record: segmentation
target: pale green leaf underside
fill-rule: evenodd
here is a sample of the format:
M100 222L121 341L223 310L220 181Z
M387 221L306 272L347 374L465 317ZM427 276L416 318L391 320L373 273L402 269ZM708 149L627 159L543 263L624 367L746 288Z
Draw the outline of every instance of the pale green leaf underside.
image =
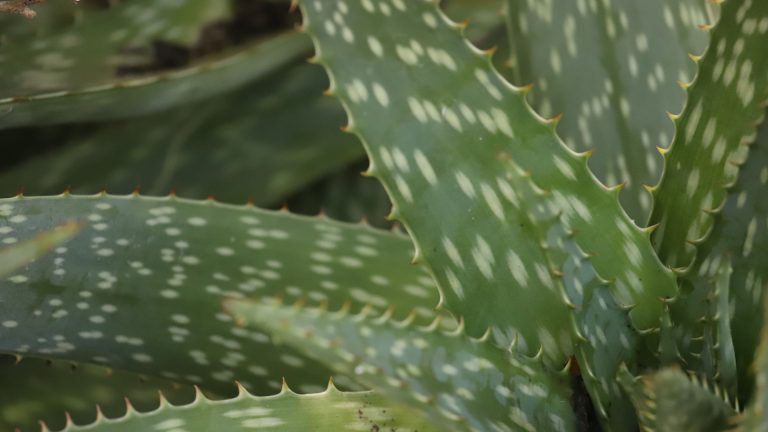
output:
M38 157L0 175L0 195L10 196L23 189L26 195L48 195L61 193L68 186L73 193L93 193L104 188L114 194L130 193L139 185L143 194L162 195L174 189L182 197L203 199L212 195L219 201L242 204L251 198L256 205L276 205L301 187L323 175L362 157L364 150L353 138L341 133L338 128L344 121L343 112L334 100L320 96L328 80L321 71L303 64L282 69L266 78L230 93L167 112L105 125L94 131L90 130L76 134L62 150ZM0 131L0 143L31 145L30 129ZM41 132L40 144L55 135L60 128L53 127Z
M651 199L641 186L656 183L663 167L655 146L667 147L675 132L664 112L680 112L685 97L675 81L688 82L696 69L687 57L687 53L701 53L706 46L707 35L696 27L707 22L706 3L701 0L636 0L542 2L537 0L507 0L513 72L517 84L535 84L530 99L533 107L545 117L562 113L564 117L558 126L558 133L570 147L578 151L595 150L589 165L600 179L610 185L627 182L620 200L630 216L640 223L644 223L650 211Z
M735 414L734 410L719 392L719 389L711 389L706 382L689 376L677 369L669 368L635 380L626 370L622 375L622 383L627 391L631 394L637 408L642 430L661 432L688 432L719 431L726 430L731 416Z
M180 406L165 404L157 410L147 413L132 412L118 419L100 419L93 424L67 427L63 432L93 431L98 432L170 431L203 432L213 431L230 432L249 430L265 430L287 432L388 431L411 432L430 432L438 430L406 408L393 404L378 394L367 392L346 393L330 388L323 393L299 395L286 390L277 395L269 397L255 397L245 392L233 399L222 401L210 401L201 396L191 404Z
M288 347L274 347L269 336L258 329L238 330L220 305L225 298L257 298L279 295L291 300L325 301L337 306L349 300L358 306L368 304L380 311L392 306L401 317L413 310L431 319L437 299L432 282L422 269L407 264L408 240L400 236L363 227L248 208L173 199L99 196L7 199L0 202L0 244L10 244L72 219L86 223L78 237L0 282L0 351L87 362L199 384L215 390L228 388L235 379L259 393L278 387L280 375L302 384L317 384L326 381L330 372L308 365L306 359Z
M66 412L78 424L90 423L96 419L96 404L106 417L119 417L126 413L126 397L138 411L147 411L158 408L160 390L170 402L177 404L188 403L194 400L195 390L191 385L179 385L172 380L149 377L95 365L28 358L23 358L17 363L13 356L0 356L0 380L3 384L4 391L0 393L0 431L38 432L40 428L38 421L44 421L51 430L62 430L66 423Z
M610 290L622 307L632 307L633 324L642 329L657 327L663 304L658 299L675 294L674 278L658 261L646 237L623 213L615 196L596 182L586 167L586 157L570 153L552 131L552 126L540 120L525 103L524 94L508 85L490 66L490 59L473 49L433 3L423 2L328 4L318 1L301 1L307 30L317 43L317 61L327 67L336 93L348 109L351 130L363 139L372 162L370 173L382 180L394 203L394 214L406 224L417 246L417 254L426 261L434 273L449 309L465 318L470 334L478 334L491 324L510 338L517 335L520 346L533 352L544 343L547 356L563 360L570 346L568 315L557 273L564 262L556 260L561 246L548 241L549 230L565 227L581 250L591 257L598 275L611 282Z
M706 239L712 229L714 221L712 213L719 211L727 196L727 188L736 182L740 166L746 159L749 146L755 140L756 127L764 116L765 103L768 96L768 60L764 48L768 40L768 3L760 1L729 1L722 3L719 21L712 32L709 48L700 63L696 78L688 91L688 100L680 118L675 121L676 133L670 150L665 156L665 166L662 180L653 192L654 202L651 223L660 225L653 237L655 246L662 260L671 267L689 269L696 257L696 245Z
M143 1L122 4L86 15L80 24L37 38L28 36L4 45L0 51L0 70L3 76L14 77L4 81L0 91L0 129L17 126L65 123L81 120L95 121L134 116L163 110L187 102L192 102L233 89L257 77L278 69L307 51L309 43L304 36L290 33L269 36L219 54L208 56L186 67L136 76L119 77L115 75L116 67L131 59L122 50L133 48L137 42L140 48L148 48L147 42L183 28L165 21L176 19L182 21L191 17L165 2ZM227 2L183 0L183 7L192 10L218 10ZM211 16L204 16L203 23L222 14L218 13ZM194 31L198 32L202 23L196 19ZM146 54L133 61L147 61Z
M445 333L433 326L421 327L405 322L393 321L389 316L374 317L366 310L352 316L347 309L334 313L319 309L284 306L279 304L234 301L227 304L227 309L248 327L266 328L277 338L320 362L340 371L354 371L355 379L392 399L425 413L442 430L495 430L556 431L575 430L575 420L570 404L569 378L567 374L555 372L544 365L541 358L533 359L498 349L491 342L471 339L461 332Z

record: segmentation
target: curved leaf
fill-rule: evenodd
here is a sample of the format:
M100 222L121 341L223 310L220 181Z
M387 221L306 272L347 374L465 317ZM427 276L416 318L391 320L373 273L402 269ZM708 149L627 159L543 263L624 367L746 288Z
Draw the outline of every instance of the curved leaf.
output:
M393 307L403 316L413 309L432 320L436 294L431 281L423 270L403 263L409 242L404 237L363 227L254 209L170 198L106 197L61 197L0 200L0 243L10 238L24 238L73 218L87 223L78 237L0 282L0 351L93 363L205 386L224 393L235 378L254 391L265 392L280 386L274 377L285 376L307 385L323 383L331 373L319 367L306 367L308 360L290 348L275 346L263 331L237 329L221 308L223 298L257 298L274 295L339 305L350 300L357 305L370 304L376 311Z
M651 207L650 197L641 186L656 183L661 172L662 163L654 150L656 146L668 146L675 131L663 113L667 111L680 111L685 98L675 81L693 77L694 69L686 54L702 52L706 47L707 35L696 26L707 22L706 2L701 0L634 0L543 2L518 0L507 0L513 71L517 83L536 85L530 96L532 106L545 117L563 113L562 121L558 125L558 133L571 148L577 151L596 150L589 162L592 170L606 184L626 183L620 201L631 217L644 224Z
M650 222L659 226L652 238L661 259L668 265L683 271L690 269L696 257L696 246L704 241L711 233L714 222L713 214L721 210L727 195L727 189L737 181L739 166L744 163L749 146L756 138L756 129L765 114L765 105L768 100L768 77L764 72L768 67L768 59L763 48L768 39L768 3L757 1L723 1L719 20L712 33L710 45L699 65L698 74L688 90L688 101L680 117L675 119L676 133L671 148L663 151L665 160L664 174L659 184L652 191L655 203Z
M16 359L12 356L0 356L0 378L4 391L0 393L0 431L40 431L39 421L44 421L52 430L60 430L65 427L68 415L75 423L82 424L93 422L96 418L96 404L106 417L117 417L126 414L126 397L131 401L132 406L141 411L147 411L157 408L159 404L158 391L162 392L173 404L189 403L194 399L195 391L191 385L179 385L175 381L163 378L149 377L95 365L29 358Z
M328 82L323 73L307 64L284 69L234 92L167 112L104 125L95 130L76 134L69 139L70 144L60 150L37 157L0 175L0 194L11 195L21 190L28 195L58 194L67 188L75 193L92 193L104 188L113 193L129 193L139 186L145 194L163 195L174 189L180 196L203 199L212 195L219 201L244 204L250 197L257 205L277 205L297 189L331 171L363 156L364 150L352 138L341 133L337 127L343 123L343 113L336 103L319 95ZM49 137L30 143L30 129L0 131L0 142L23 142L28 145L43 144ZM54 128L47 128L55 137L67 133Z
M502 350L485 340L473 340L465 336L461 330L449 334L438 330L436 325L415 328L409 321L393 322L388 314L371 320L369 310L365 309L356 315L350 315L347 308L333 314L325 310L283 306L272 302L253 303L234 300L227 303L227 308L239 322L267 329L277 338L338 371L354 370L356 379L396 401L423 412L442 430L537 430L558 431L575 430L575 417L570 405L569 376L550 371L539 358L529 358Z
M676 368L669 368L641 378L637 381L626 371L622 375L622 383L633 398L637 407L642 430L664 432L680 432L719 431L726 430L729 425L729 419L735 412L716 386L712 391L706 381L700 381L694 377L690 378Z
M756 432L768 429L768 390L768 325L763 324L760 342L757 348L753 364L751 366L751 376L754 380L754 390L750 404L735 420L739 423L738 431L749 432ZM763 308L767 309L768 303L764 303Z
M565 302L555 276L563 262L551 261L548 251L559 250L559 245L546 243L545 232L562 224L592 260L599 276L612 282L610 290L621 307L631 308L632 321L640 330L658 327L664 304L658 299L675 295L674 275L659 263L647 239L619 207L617 196L595 181L586 166L586 156L571 153L554 134L552 126L536 116L525 102L523 90L512 88L490 67L490 60L469 45L455 25L431 2L397 3L393 6L366 1L325 7L320 2L300 1L305 20L304 27L316 42L316 61L328 68L333 92L345 103L349 116L349 130L361 137L372 161L369 173L382 181L394 203L393 215L403 221L417 244L416 260L423 259L432 270L449 309L466 319L469 334L478 334L491 324L509 339L518 337L522 348L534 353L543 344L546 356L562 362L572 349ZM519 197L516 187L524 187L522 194L536 200L529 204Z
M175 406L162 402L160 409L147 413L130 412L123 417L115 419L98 418L94 424L69 426L61 432L91 431L98 432L130 432L142 430L165 430L197 432L211 431L270 430L303 432L308 430L327 432L344 430L373 431L395 430L405 432L431 432L438 431L407 408L395 405L379 395L369 392L343 393L330 386L324 393L297 395L285 387L280 394L270 397L255 397L242 390L236 398L223 401L211 401L200 395L189 405Z
M309 43L305 37L291 33L274 35L216 55L205 56L189 65L136 76L118 77L117 67L123 65L131 66L152 60L151 43L173 41L188 42L191 34L197 37L204 23L220 17L221 13L203 15L195 18L194 11L216 11L226 7L227 2L184 0L180 2L157 2L150 0L140 0L87 14L74 25L39 38L21 38L0 48L0 72L13 79L4 80L0 90L0 128L26 125L58 124L82 120L95 121L135 116L159 111L184 103L192 102L233 89L261 75L271 72L292 61L309 49ZM174 21L184 22L194 17L192 28L176 25Z

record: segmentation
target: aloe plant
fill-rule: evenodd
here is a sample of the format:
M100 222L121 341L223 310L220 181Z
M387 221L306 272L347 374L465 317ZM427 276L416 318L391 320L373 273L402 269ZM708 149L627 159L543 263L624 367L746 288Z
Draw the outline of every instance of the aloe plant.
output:
M766 430L766 334L768 129L764 116L768 99L768 3L753 0L541 1L297 0L292 6L302 16L299 29L270 29L208 49L213 29L225 33L269 9L288 14L287 2L252 2L259 11L242 9L242 3L132 1L112 4L0 2L0 12L38 13L34 19L1 14L0 74L9 78L0 87L0 139L11 144L61 142L45 155L21 155L0 174L0 191L28 190L0 204L0 430L126 431L342 430L387 431ZM388 218L403 228L386 231L364 224L258 208L285 202L302 209L325 205L341 218L383 205L371 183L349 184L343 168L366 155L365 176L380 182L392 207ZM184 56L180 64L158 65L158 46ZM313 66L295 64L314 47ZM325 69L328 99L320 99ZM129 190L141 182L150 195ZM99 191L101 184L127 196Z

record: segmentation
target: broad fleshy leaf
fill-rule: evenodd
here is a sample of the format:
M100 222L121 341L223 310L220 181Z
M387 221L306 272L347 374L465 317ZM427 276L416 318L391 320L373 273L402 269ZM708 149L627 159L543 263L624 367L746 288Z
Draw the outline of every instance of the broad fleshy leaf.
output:
M547 243L547 232L562 226L589 257L601 278L610 281L610 290L620 307L629 308L634 326L644 330L658 327L663 308L661 299L675 295L674 277L657 259L645 233L636 227L621 209L616 194L597 183L587 168L587 156L574 154L554 135L553 126L535 115L525 101L524 91L512 87L491 68L490 58L472 47L461 35L460 26L450 22L433 2L359 3L308 1L299 2L305 17L304 26L316 43L316 61L326 67L332 80L332 92L340 98L349 112L349 130L360 136L371 158L369 173L381 180L393 201L393 215L406 225L416 244L416 261L423 259L433 272L449 310L465 318L469 333L476 335L492 324L509 340L517 338L521 348L533 353L543 345L546 357L562 362L573 351L563 290L556 276L564 262L553 260L561 246ZM534 200L523 203L523 196Z
M731 397L735 397L737 388L737 366L731 330L731 320L730 291L732 284L732 266L729 256L721 256L708 257L696 271L681 279L681 298L670 305L671 317L668 326L662 328L662 339L667 340L667 345L661 349L661 363L681 363L690 372L704 376L717 385Z
M171 380L145 376L89 364L28 358L17 359L12 356L0 356L0 378L4 391L0 393L0 431L40 432L39 420L45 422L50 429L58 431L65 427L67 413L76 424L86 424L96 420L96 404L106 417L119 417L126 413L125 397L130 400L133 407L141 411L156 409L159 403L158 391L162 391L166 398L176 404L189 403L194 399L195 391L191 385L180 385Z
M754 143L757 136L756 127L765 114L765 104L768 97L768 77L763 73L768 67L768 61L763 48L768 39L768 6L764 2L728 1L721 6L720 20L712 31L711 45L699 64L699 73L688 90L689 100L681 116L676 120L677 134L672 147L665 155L666 170L662 181L653 191L656 202L651 222L660 225L652 238L662 260L683 272L681 296L671 305L672 319L677 329L687 329L678 342L681 352L694 354L686 358L690 370L707 374L712 379L718 376L732 376L734 372L715 364L715 370L705 362L719 356L700 334L700 321L709 319L705 312L711 309L706 300L715 297L714 275L724 259L730 261L733 272L730 284L730 295L735 308L732 315L734 348L739 372L738 391L742 397L748 396L751 383L746 373L752 360L762 319L761 298L766 283L765 262L766 227L760 215L765 215L766 153L765 137ZM735 391L736 383L721 381L726 389ZM691 345L691 337L705 343Z
M729 425L729 418L736 413L727 399L716 386L711 389L706 380L699 380L695 376L689 377L678 369L668 368L647 376L636 379L626 370L621 374L622 384L631 395L637 407L641 430L661 432L693 432L726 430Z
M563 113L557 132L571 148L577 151L595 151L589 166L604 183L611 185L624 182L626 187L621 196L621 203L631 217L644 224L652 207L650 197L641 186L656 183L661 173L662 164L654 147L668 145L674 133L673 126L664 115L665 111L679 112L685 97L675 81L688 82L696 69L687 57L687 53L700 53L706 48L707 36L696 26L708 22L705 0L634 0L542 2L535 0L506 0L515 83L536 85L529 97L533 107L545 117Z
M203 199L212 195L221 201L241 204L250 199L257 205L276 205L303 186L338 168L363 157L363 148L350 137L340 132L338 126L343 124L343 113L336 103L320 94L327 85L327 79L320 70L304 64L282 70L234 92L171 111L104 125L69 137L70 144L60 150L39 156L0 175L0 194L8 196L23 190L26 195L48 195L60 193L67 188L74 193L93 193L105 187L112 193L129 193L139 186L144 194L163 195L174 189L181 197ZM38 141L31 141L29 128L0 131L0 142L30 145L43 144L53 136L66 135L67 131L59 127L49 127Z
M355 379L392 399L425 413L440 430L539 430L556 431L575 430L575 419L570 404L569 377L566 372L553 372L538 358L528 358L512 352L501 350L488 341L471 339L460 330L445 334L434 325L427 327L414 326L408 321L396 322L387 314L373 318L366 309L352 316L347 308L337 312L318 309L284 306L278 303L265 301L260 303L233 301L227 303L227 308L237 320L249 326L268 329L277 338L315 359L339 371L354 370Z
M717 216L713 230L708 240L700 248L703 259L698 267L700 273L715 264L710 257L728 254L733 270L730 287L730 300L733 305L731 326L739 376L738 382L739 394L743 399L750 393L754 383L754 375L749 371L761 340L760 330L765 321L763 305L768 291L768 210L768 122L764 122L759 132L757 143L751 147L749 157L740 170L739 180L731 190L722 210Z
M187 405L175 406L162 401L159 409L146 413L131 411L122 417L114 419L99 418L95 423L84 425L71 425L61 432L91 431L96 432L130 432L147 430L202 432L213 431L232 432L246 430L276 430L288 432L320 431L372 431L433 432L438 430L406 408L392 403L378 394L370 392L344 393L330 386L325 392L314 394L296 394L284 386L282 393L269 397L254 397L242 389L236 398L223 401L212 401L199 394L193 402Z
M0 222L0 242L31 237L35 233L73 219L88 223L77 237L0 282L0 352L88 362L204 386L224 393L235 379L261 394L280 387L276 377L292 378L303 391L327 380L330 372L319 367L308 367L309 361L290 347L276 347L262 330L236 328L220 304L226 298L256 298L279 295L289 299L306 299L338 306L348 301L358 306L367 304L379 311L393 307L401 317L413 310L431 320L437 299L432 282L423 270L405 263L409 241L400 235L314 218L206 202L194 202L172 198L158 199L108 196L76 197L2 199Z
M196 41L205 25L222 17L221 10L228 11L227 2L211 2L203 0L184 0L180 2L137 0L85 13L72 25L38 38L34 35L13 38L0 48L0 73L6 78L0 86L0 128L28 125L58 124L82 120L95 121L134 116L160 111L183 103L197 101L235 88L259 76L273 71L294 60L309 49L309 43L304 36L291 33L266 36L238 47L202 57L179 67L123 76L118 75L119 67L132 67L152 62L159 43L189 42L193 34ZM171 45L169 56L190 47Z
M757 126L765 115L765 104L768 99L768 59L763 48L768 40L768 3L754 0L728 1L722 3L719 20L712 31L710 45L699 64L696 77L688 89L688 99L682 114L674 120L676 132L671 148L663 150L665 166L662 180L651 190L655 201L650 223L659 225L653 236L654 244L663 262L682 271L689 270L694 263L697 245L706 240L714 226L714 214L721 210L728 193L727 189L737 181L740 166L745 162L750 144L755 140Z

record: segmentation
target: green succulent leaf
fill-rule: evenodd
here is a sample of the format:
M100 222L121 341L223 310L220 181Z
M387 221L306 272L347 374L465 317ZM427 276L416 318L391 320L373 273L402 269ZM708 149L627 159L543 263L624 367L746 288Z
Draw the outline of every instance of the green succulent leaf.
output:
M4 239L7 246L0 248L0 277L6 276L31 262L45 254L55 247L65 243L76 235L80 229L80 225L75 222L69 222L39 234L33 239L19 243L16 238L9 242L10 237ZM0 217L5 216L8 211L5 207L0 207ZM6 228L0 228L0 232L6 230Z
M422 269L405 263L409 241L402 236L353 225L241 207L169 198L112 197L103 195L90 197L17 198L0 201L0 242L31 237L38 232L74 219L86 223L80 234L68 243L0 281L0 352L96 363L116 368L200 385L223 394L235 379L256 392L272 392L281 385L273 377L285 376L302 385L302 392L326 381L331 372L319 367L310 367L310 360L288 347L276 347L262 330L237 328L220 306L224 298L253 298L280 295L288 299L306 299L338 306L349 301L358 306L369 305L378 312L393 307L401 317L412 311L430 321L437 301L433 283Z
M341 2L332 6L316 1L299 1L305 18L304 27L316 43L316 61L328 68L333 91L343 102L349 114L349 130L360 136L371 158L369 173L381 180L393 201L393 216L404 222L415 242L417 261L423 259L433 271L448 309L465 318L469 334L479 335L490 324L508 339L518 338L520 347L533 353L542 345L546 356L561 361L572 351L567 308L557 274L562 263L554 259L561 246L547 243L547 231L564 226L579 247L590 257L598 274L610 283L611 292L621 307L630 308L633 325L642 330L658 327L663 308L660 298L674 296L676 289L673 275L659 263L644 232L637 228L620 208L616 194L596 182L587 168L587 156L574 154L555 135L552 125L535 115L525 101L524 91L511 87L492 68L488 56L473 48L461 35L460 26L450 22L433 2L353 3Z
M749 370L750 376L754 381L754 389L750 404L744 412L734 419L739 424L738 431L745 432L756 432L768 429L768 389L768 324L763 324L759 344L756 350L754 361ZM768 307L768 303L763 303L764 315Z
M97 432L128 432L148 430L165 430L197 432L217 431L230 432L245 430L276 430L288 432L321 431L375 431L430 432L438 430L406 408L392 403L378 394L370 392L344 393L331 386L324 392L315 394L295 394L285 386L281 393L270 397L254 397L242 389L237 397L223 401L212 401L199 394L193 402L187 405L175 406L163 401L157 410L142 414L132 410L122 417L113 419L99 418L93 424L68 426L62 432L92 431Z
M466 336L461 329L451 333L440 332L436 324L426 327L413 326L409 321L394 322L388 314L373 318L367 308L352 316L347 308L334 313L321 309L284 306L275 302L247 302L235 300L227 303L227 308L237 321L259 328L266 328L284 343L294 347L311 357L340 371L354 370L355 379L392 399L425 413L442 430L545 430L552 431L575 430L575 419L570 404L569 376L564 372L552 372L539 358L531 358L499 349L486 340L474 340Z
M343 124L343 113L336 103L320 94L327 85L327 79L321 71L309 65L301 64L284 69L231 93L163 113L108 124L74 133L60 127L50 127L38 132L39 140L29 139L33 132L28 128L0 131L0 141L27 145L44 144L53 137L69 141L68 145L45 156L37 157L0 175L0 194L10 196L21 190L28 195L48 195L60 193L67 188L74 193L92 193L105 187L112 193L129 193L139 186L144 194L163 195L174 189L180 196L203 199L212 195L223 202L244 203L250 198L256 205L276 205L305 185L340 167L363 157L365 151L352 138L340 132L338 126ZM232 178L242 179L233 185Z
M768 260L768 176L768 122L764 122L760 129L757 143L751 147L749 157L740 170L739 180L729 193L722 211L718 214L713 231L708 240L701 247L702 260L696 271L705 271L715 264L713 257L728 254L733 270L730 287L730 301L733 305L731 325L737 366L739 395L743 398L750 394L754 381L754 375L749 371L757 350L762 340L760 330L765 321L763 305L765 301L768 281L768 269L765 264Z
M670 321L668 327L662 327L662 335L669 343L666 350L662 352L662 363L671 363L680 362L690 372L704 376L716 384L731 397L735 397L737 388L737 367L731 327L730 295L733 268L729 256L714 256L705 261L695 274L690 274L681 280L683 298L670 305Z
M140 74L118 75L118 68L142 65L153 60L153 44L161 43L186 49L189 42L198 38L205 24L218 20L228 9L228 2L211 2L203 0L183 0L179 2L159 2L151 0L138 0L84 13L70 26L43 36L31 35L11 39L0 49L0 72L5 78L0 86L0 129L14 126L56 124L82 120L95 121L135 116L160 111L183 103L197 101L235 88L259 76L273 71L294 60L310 48L305 36L289 33L268 36L218 54L205 56L180 67Z
M172 380L146 376L96 365L29 358L17 359L13 356L0 356L0 381L6 391L0 392L0 430L28 432L41 430L38 421L43 421L50 429L58 431L67 425L67 415L77 424L91 423L96 420L96 405L101 413L110 418L122 416L126 413L126 398L130 400L131 405L141 412L158 408L159 403L158 392L162 392L169 401L178 404L191 402L195 396L195 389L190 385L181 385Z
M627 392L631 395L637 407L641 430L660 432L682 432L719 431L726 430L729 425L729 418L736 413L717 386L711 389L707 381L688 376L677 368L668 368L636 380L626 369L621 375L622 384Z
M672 267L687 271L695 261L696 246L704 241L712 231L715 219L713 214L721 210L730 187L737 181L740 166L745 162L749 146L756 138L756 127L764 116L765 103L768 98L768 77L764 72L768 67L768 59L763 48L768 40L768 3L759 1L723 1L718 22L712 31L710 45L699 65L697 76L688 89L688 100L680 117L675 119L676 133L670 149L664 151L665 167L661 182L653 189L654 205L650 223L659 225L653 236L654 244L663 262Z
M543 3L539 1L508 0L507 16L512 53L512 69L515 82L522 84L532 83L536 88L529 95L532 106L545 117L563 113L562 121L558 125L558 133L571 148L577 151L596 150L589 162L592 169L601 180L610 185L624 182L626 186L620 200L630 216L641 223L646 222L651 206L650 197L641 186L655 183L661 173L662 164L654 147L668 145L675 131L663 112L680 110L684 100L676 81L688 81L695 70L685 55L704 51L708 37L696 26L708 21L705 1L696 0L673 1L667 0L615 0L602 2L572 1Z

